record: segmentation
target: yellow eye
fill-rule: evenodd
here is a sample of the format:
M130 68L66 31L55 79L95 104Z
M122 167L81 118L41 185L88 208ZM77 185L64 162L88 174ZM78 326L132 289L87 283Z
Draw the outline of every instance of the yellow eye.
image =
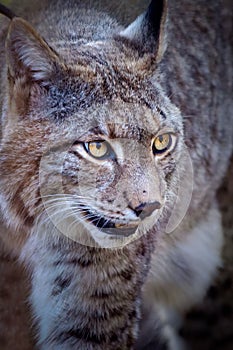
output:
M110 148L109 144L105 141L92 141L94 142L89 142L84 144L84 146L87 152L93 157L99 159L107 158L110 153Z
M153 152L155 155L159 155L164 153L171 149L175 144L175 135L173 135L169 133L165 134L160 135L154 139L152 149L153 147Z

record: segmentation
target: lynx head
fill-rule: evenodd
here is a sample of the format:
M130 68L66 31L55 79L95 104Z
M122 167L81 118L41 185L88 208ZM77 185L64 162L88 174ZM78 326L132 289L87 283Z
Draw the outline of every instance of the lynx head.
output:
M159 65L166 48L166 2L161 0L152 1L147 11L124 30L106 16L105 21L110 32L95 27L95 37L79 37L79 28L70 28L77 31L75 42L64 37L64 44L52 37L46 37L46 41L23 19L15 17L10 24L6 41L7 74L3 113L3 135L0 154L0 187L2 208L8 223L18 229L46 225L57 229L79 242L104 246L119 246L146 232L156 223L168 221L169 208L174 205L174 195L177 191L177 168L182 168L183 140L182 119L179 111L164 94L159 82Z

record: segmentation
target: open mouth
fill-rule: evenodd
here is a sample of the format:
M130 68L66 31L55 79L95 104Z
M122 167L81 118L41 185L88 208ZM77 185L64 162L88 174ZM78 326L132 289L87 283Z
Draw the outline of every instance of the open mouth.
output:
M108 234L115 235L129 236L135 232L138 226L139 222L123 223L116 223L108 219L103 218L102 216L94 215L90 211L85 209L84 211L83 209L84 216L86 220L87 221L92 224L98 228L102 231Z

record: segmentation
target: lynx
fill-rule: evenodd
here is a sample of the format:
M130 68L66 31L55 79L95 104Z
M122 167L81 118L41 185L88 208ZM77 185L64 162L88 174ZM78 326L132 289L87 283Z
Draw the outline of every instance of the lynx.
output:
M202 298L221 262L222 232L220 215L215 195L223 177L232 151L232 58L230 32L224 26L230 14L220 1L188 0L169 1L153 0L145 10L145 3L133 1L123 3L87 0L51 1L42 0L13 6L15 14L1 5L0 39L0 84L1 132L0 155L0 204L2 219L6 228L1 239L18 254L18 258L27 268L31 277L31 292L30 301L38 336L38 347L43 350L74 349L89 350L160 349L165 347L176 348L172 336L172 314L180 314Z

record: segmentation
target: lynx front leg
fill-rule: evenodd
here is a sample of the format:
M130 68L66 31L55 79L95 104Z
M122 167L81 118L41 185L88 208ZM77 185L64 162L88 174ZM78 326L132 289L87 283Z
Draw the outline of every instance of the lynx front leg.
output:
M33 267L31 300L35 317L38 327L39 350L57 350L61 349L70 350L101 350L105 349L112 350L129 350L133 348L137 334L140 309L139 295L141 279L140 275L135 274L131 257L134 261L138 258L123 252L104 251L82 246L75 243L73 247L55 244L42 247L40 243L35 243L35 238L32 238L32 245L37 246L30 258Z

